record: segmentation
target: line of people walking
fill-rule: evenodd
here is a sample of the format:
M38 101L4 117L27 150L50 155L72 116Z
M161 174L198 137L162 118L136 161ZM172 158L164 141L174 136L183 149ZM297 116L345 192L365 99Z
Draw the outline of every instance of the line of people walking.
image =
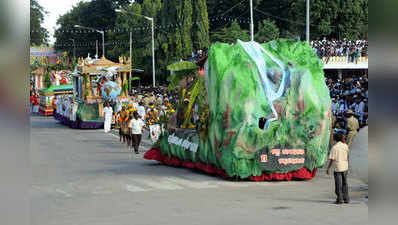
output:
M123 102L125 103L118 102L111 104L107 102L104 108L104 116L105 120L104 127L104 131L107 133L111 132L112 126L119 131L120 142L127 145L129 149L134 150L138 155L142 136L145 130L149 130L149 137L153 144L157 142L164 127L163 123L167 121L170 115L175 112L173 106L170 102L175 100L170 93L155 93L158 91L142 91L140 92L134 91L128 102Z

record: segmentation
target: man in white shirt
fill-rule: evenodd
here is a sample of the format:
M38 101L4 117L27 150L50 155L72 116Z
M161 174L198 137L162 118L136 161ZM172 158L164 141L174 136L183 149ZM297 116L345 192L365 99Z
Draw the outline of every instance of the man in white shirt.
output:
M140 153L139 152L139 145L141 141L142 136L143 128L146 128L144 121L140 119L138 113L136 112L133 113L134 118L130 120L129 126L130 134L131 134L132 146L134 149L136 154Z
M109 133L111 130L111 125L112 121L113 111L112 107L110 107L109 103L106 103L106 105L103 110L104 116L104 131L105 133Z
M344 199L344 203L349 203L350 199L349 198L347 178L347 175L349 167L348 163L349 155L349 148L345 141L345 136L341 133L337 133L335 138L337 142L331 149L329 158L330 160L327 170L327 174L330 175L330 169L334 163L336 165L334 171L335 188L335 192L337 197L335 204L342 204Z

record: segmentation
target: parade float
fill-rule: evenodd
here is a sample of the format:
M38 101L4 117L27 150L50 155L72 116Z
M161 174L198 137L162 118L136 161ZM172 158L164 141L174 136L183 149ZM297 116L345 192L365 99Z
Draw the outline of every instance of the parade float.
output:
M67 53L63 53L63 56L57 55L55 53L52 57L48 57L47 54L36 54L35 57L31 57L30 69L31 81L31 94L39 94L40 96L39 102L40 106L39 110L40 114L46 116L53 115L54 107L54 99L61 97L73 95L72 78L71 80L70 71L73 67L74 63L68 58Z
M278 40L264 44L237 41L234 45L220 43L212 44L202 74L196 65L188 62L182 62L171 65L167 68L173 72L169 79L171 88L177 88L180 92L178 109L168 120L159 141L143 156L147 159L160 161L168 165L199 169L211 174L217 174L223 178L246 179L255 181L274 180L310 179L314 177L318 168L323 166L327 158L331 121L331 101L328 89L324 81L323 64L307 43Z
M48 88L42 89L39 90L40 100L39 99L40 106L39 110L40 114L46 116L50 116L54 114L54 99L58 98L71 97L73 94L73 86L70 84L64 84L62 85L52 85Z
M85 59L79 58L75 71L72 73L73 77L73 90L74 94L69 103L70 107L70 116L59 114L56 115L56 119L72 128L89 129L95 129L102 128L104 123L103 110L104 102L107 101L117 104L124 104L129 101L128 92L128 87L130 67L130 61L125 58L119 57L119 63L112 62L104 57L100 59L92 59L88 57Z

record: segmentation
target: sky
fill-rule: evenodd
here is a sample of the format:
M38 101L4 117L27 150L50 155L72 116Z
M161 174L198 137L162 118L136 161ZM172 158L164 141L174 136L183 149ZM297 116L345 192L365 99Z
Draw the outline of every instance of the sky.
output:
M77 5L78 2L83 1L88 1L86 0L37 0L40 5L44 8L44 10L48 12L44 19L43 26L45 28L49 31L50 35L49 40L50 44L53 44L55 41L54 37L53 37L57 19L62 15L68 12L68 11L73 8L71 7Z

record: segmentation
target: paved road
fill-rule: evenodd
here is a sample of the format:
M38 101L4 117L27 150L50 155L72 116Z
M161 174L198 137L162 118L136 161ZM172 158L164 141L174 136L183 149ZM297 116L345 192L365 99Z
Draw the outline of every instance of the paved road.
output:
M145 139L139 155L135 154L119 143L118 137L111 134L106 134L101 130L74 130L66 127L51 118L31 117L31 145L30 160L32 171L31 210L31 220L33 225L45 225L49 224L66 225L174 225L190 224L227 225L265 224L272 221L272 224L318 224L367 224L368 216L368 206L362 199L367 193L362 182L354 178L349 179L352 203L348 205L334 205L333 179L322 172L313 180L302 182L235 182L227 181L189 169L168 167L142 158L143 152L149 148L149 140Z

